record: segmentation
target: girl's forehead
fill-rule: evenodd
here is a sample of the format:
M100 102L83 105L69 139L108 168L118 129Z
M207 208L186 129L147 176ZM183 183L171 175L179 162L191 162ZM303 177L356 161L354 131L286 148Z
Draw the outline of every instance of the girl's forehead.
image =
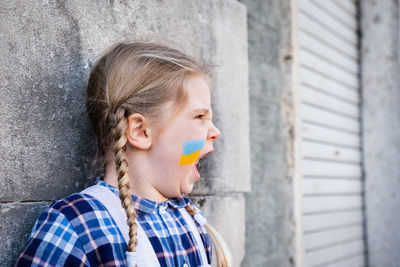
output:
M189 81L185 84L188 95L188 106L192 106L190 105L197 106L195 105L199 106L194 108L200 108L204 106L208 107L209 109L210 105L210 90L208 85L204 77L198 75L188 80Z
M212 113L209 96L208 98L203 96L194 96L191 98L189 97L188 101L184 108L186 113L187 112L194 113L210 114Z

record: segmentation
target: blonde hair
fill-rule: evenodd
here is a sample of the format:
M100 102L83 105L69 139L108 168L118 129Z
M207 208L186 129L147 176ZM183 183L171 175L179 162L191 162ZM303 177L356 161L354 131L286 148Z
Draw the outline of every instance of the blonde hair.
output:
M119 197L128 219L129 231L128 252L136 252L137 242L137 235L136 214L131 196L128 173L128 163L126 153L128 118L130 114L139 113L153 122L161 123L161 111L164 104L173 100L175 105L172 118L181 110L187 99L187 93L183 85L185 78L192 74L201 74L210 82L209 73L205 64L200 63L193 58L177 50L158 43L144 42L119 42L109 48L95 64L90 74L87 90L87 100L86 105L89 118L91 122L98 146L98 153L97 157L100 162L101 169L105 169L105 153L114 147L116 169L118 177ZM218 232L206 222L205 227L211 239L216 252L218 266L232 266L232 257L226 244ZM189 214L193 216L198 212L196 208L189 204L185 207Z

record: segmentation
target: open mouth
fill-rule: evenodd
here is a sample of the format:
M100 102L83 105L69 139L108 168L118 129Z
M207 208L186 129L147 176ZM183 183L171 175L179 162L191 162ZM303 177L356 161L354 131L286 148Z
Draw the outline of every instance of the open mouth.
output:
M197 179L201 178L200 177L199 170L198 172L198 168L197 164L198 165L201 158L203 158L213 152L213 151L214 150L210 151L202 156L198 158L194 165L194 173Z

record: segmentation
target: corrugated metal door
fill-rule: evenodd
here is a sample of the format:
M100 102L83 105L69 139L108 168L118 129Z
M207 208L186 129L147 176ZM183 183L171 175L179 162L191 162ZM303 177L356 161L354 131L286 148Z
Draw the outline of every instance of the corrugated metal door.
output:
M363 214L360 133L360 99L359 86L357 20L355 2L348 0L299 0L298 5L298 35L300 103L301 116L302 190L302 214L304 257L304 266L310 267L319 266L364 266Z

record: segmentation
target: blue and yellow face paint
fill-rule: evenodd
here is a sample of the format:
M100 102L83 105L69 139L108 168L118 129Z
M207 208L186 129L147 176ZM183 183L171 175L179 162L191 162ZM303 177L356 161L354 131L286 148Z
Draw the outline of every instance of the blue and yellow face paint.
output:
M183 147L183 153L180 158L180 165L187 165L195 163L199 157L205 142L205 139L197 139L193 140L189 140L184 142Z

